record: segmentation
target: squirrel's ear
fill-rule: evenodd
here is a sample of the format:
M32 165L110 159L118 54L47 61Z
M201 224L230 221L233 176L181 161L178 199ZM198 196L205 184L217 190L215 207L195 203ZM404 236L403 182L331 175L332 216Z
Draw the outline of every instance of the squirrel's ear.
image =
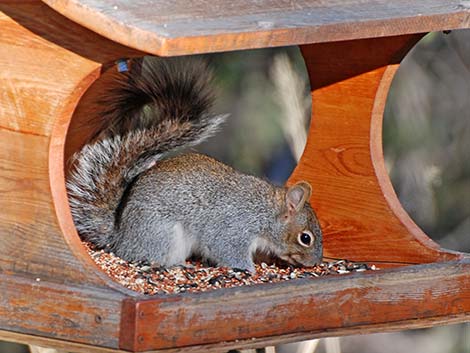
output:
M297 212L301 210L306 202L309 200L312 192L312 188L310 184L304 181L301 181L288 188L286 195L286 202L287 208L289 212Z

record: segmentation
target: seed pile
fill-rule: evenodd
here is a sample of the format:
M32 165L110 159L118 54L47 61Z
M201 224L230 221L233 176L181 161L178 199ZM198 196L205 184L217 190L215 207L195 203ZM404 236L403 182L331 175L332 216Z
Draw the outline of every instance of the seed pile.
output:
M204 267L200 262L188 262L183 266L176 266L168 269L154 266L148 263L143 262L129 263L111 253L107 253L102 250L94 250L89 244L85 244L87 251L101 269L117 282L130 289L143 294L151 295L164 293L169 294L188 292L201 292L214 289L266 283L271 283L291 280L299 278L309 278L320 277L332 274L340 275L355 272L361 272L369 270L376 270L374 265L370 266L363 264L341 260L334 262L327 262L311 267L296 268L292 267L283 268L275 265L268 265L264 262L256 266L256 274L251 274L243 270L239 270L226 267Z

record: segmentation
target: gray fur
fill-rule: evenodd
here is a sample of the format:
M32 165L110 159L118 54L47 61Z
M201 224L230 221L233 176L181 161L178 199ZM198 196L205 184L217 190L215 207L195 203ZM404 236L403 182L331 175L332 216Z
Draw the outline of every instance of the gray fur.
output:
M211 260L220 265L253 269L250 248L252 242L261 235L268 237L275 232L276 216L282 211L275 201L276 189L268 183L254 177L242 174L206 156L195 154L189 154L164 161L138 178L129 194L119 226L117 242L110 248L124 258L133 260L144 259L170 265L181 263L186 259L170 256L175 224L181 224L188 239L192 239L193 246L191 252Z
M86 240L114 252L125 260L145 260L165 266L180 264L191 255L198 255L221 265L253 270L253 252L257 250L268 251L292 263L309 264L321 261L322 249L322 235L315 214L307 202L311 188L305 182L294 189L276 187L261 179L241 173L207 156L191 153L173 157L176 150L194 145L213 134L225 116L211 116L209 109L212 103L206 80L194 76L211 77L209 72L191 69L184 74L173 71L184 67L180 64L173 66L158 60L148 64L155 66L127 76L124 90L115 89L119 101L103 116L111 121L105 121L96 141L88 143L75 157L75 169L68 179L67 186L72 212L78 232ZM298 244L297 234L308 229L315 237L315 243L308 250ZM122 107L122 102L128 102L131 96L139 98L140 105ZM151 85L168 85L168 91ZM173 97L179 93L192 98ZM159 102L163 99L174 99L174 102ZM191 104L198 113L190 112ZM183 66L187 67L193 62L189 61Z

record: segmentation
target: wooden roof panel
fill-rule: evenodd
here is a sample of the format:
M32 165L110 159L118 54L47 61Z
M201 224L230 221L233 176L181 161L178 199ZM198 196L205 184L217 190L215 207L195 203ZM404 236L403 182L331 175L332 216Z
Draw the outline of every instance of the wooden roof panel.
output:
M98 33L117 42L143 51L159 55L177 55L312 43L435 31L470 27L470 1L462 0L307 0L300 1L284 0L210 0L197 0L193 1L181 0L132 0L42 0L47 4L65 16Z

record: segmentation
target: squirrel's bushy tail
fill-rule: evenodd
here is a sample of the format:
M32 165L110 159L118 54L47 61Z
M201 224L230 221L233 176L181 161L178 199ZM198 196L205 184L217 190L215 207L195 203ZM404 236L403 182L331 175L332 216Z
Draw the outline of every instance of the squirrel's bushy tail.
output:
M87 144L73 158L73 171L68 178L67 185L70 206L76 227L82 238L102 248L106 246L115 227L117 212L126 189L136 176L150 168L170 152L195 145L212 135L226 116L210 115L213 98L211 87L211 73L204 61L184 59L163 59L152 57L147 57L133 63L130 71L121 74L115 87L109 90L100 103L104 106L101 127L94 142Z

